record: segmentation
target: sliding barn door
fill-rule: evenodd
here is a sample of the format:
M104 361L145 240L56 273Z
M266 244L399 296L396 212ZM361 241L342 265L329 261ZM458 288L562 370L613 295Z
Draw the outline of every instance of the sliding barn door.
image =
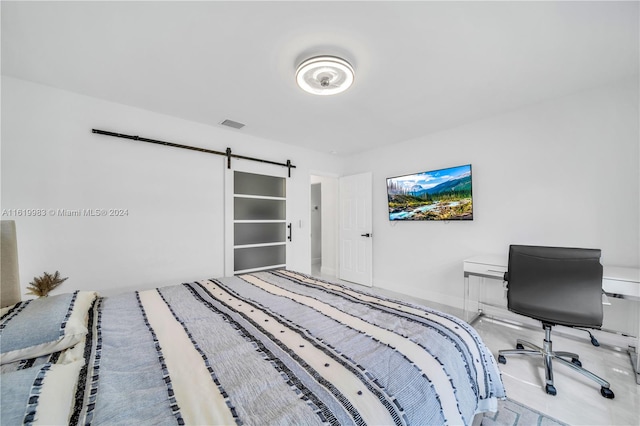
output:
M257 171L255 166L248 171L241 169L227 170L225 177L226 182L225 235L225 272L227 276L256 271L286 267L286 257L287 242L290 236L290 229L287 219L287 178L283 175Z

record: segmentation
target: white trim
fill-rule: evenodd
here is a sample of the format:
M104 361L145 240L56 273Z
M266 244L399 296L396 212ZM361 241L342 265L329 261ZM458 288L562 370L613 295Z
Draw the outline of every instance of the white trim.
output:
M262 271L275 269L286 268L286 264L279 264L277 265L271 265L262 267L235 271L235 275Z
M233 223L281 223L286 223L286 220L282 219L277 219L279 220L234 220Z
M234 198L243 198L252 199L271 200L282 201L286 201L286 197L265 196L256 195L240 194L234 194Z
M234 249L251 248L259 247L280 246L285 246L287 242L273 242L271 243L260 243L252 244L238 245L234 245Z

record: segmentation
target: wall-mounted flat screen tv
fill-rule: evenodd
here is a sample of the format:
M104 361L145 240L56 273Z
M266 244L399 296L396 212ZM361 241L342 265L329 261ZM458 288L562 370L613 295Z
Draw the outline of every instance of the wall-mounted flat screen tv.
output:
M473 220L472 185L472 179L471 164L390 178L387 179L387 186L389 221L408 221Z

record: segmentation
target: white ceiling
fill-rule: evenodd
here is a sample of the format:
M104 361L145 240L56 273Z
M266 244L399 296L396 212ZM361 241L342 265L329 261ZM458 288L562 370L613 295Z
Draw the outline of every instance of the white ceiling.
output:
M639 2L264 2L2 2L2 74L216 126L226 118L247 124L245 128L232 131L344 155L417 137L533 103L638 75L639 61ZM331 98L308 95L295 86L294 72L298 62L319 54L336 54L350 61L356 70L356 81L349 91Z

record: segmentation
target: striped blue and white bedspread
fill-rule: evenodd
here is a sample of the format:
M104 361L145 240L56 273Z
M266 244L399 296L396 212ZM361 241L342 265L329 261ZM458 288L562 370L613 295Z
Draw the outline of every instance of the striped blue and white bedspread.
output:
M97 308L90 347L85 350L86 360L72 410L71 423L110 424L248 424L416 425L471 424L475 413L486 409L505 394L496 362L473 328L457 318L430 309L376 296L294 272L280 270L198 282L104 298Z

